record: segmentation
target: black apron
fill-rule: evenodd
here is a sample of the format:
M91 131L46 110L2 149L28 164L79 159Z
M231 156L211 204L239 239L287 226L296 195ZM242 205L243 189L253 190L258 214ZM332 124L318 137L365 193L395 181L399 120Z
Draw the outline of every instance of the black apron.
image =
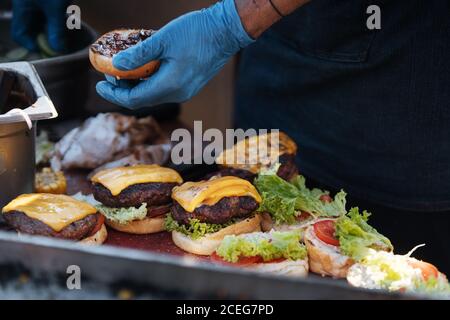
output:
M236 90L235 126L241 128L278 128L289 134L299 144L298 161L300 172L328 186L338 189L343 188L353 196L387 206L416 211L450 211L450 0L393 0L377 1L355 0L314 0L276 24L242 53ZM366 25L367 15L366 10L372 3L381 7L381 30L369 30Z

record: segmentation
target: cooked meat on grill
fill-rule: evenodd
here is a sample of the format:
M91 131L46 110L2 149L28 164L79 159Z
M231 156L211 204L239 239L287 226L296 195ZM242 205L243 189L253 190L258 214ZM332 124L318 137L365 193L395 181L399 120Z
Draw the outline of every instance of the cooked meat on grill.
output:
M279 157L280 166L278 170L277 175L283 179L288 181L294 177L298 173L298 169L295 162L295 155L289 154L284 154ZM229 167L222 167L219 172L216 172L207 176L207 179L213 176L221 176L219 177L228 176L235 176L246 180L253 183L254 179L256 178L257 174L247 170Z
M57 232L41 221L28 217L25 213L18 211L13 211L3 215L4 218L7 223L19 232L27 234L45 236L70 240L80 240L86 237L88 237L95 227L101 214L91 214L82 219L72 223L59 232Z
M142 203L147 203L147 207L154 206L158 206L167 204L171 202L171 192L174 187L177 186L177 183L152 183L136 184L128 187L122 191L119 195L115 196L112 195L109 189L100 184L97 183L93 185L93 194L95 199L106 206L119 208L122 207L138 207L142 205Z
M295 162L295 155L289 154L283 154L279 159L281 165L277 171L277 175L283 179L288 181L298 174L298 169Z
M219 202L212 206L204 205L197 208L192 212L188 212L179 204L175 200L171 210L173 218L180 223L184 224L188 224L190 219L197 219L202 222L217 224L222 224L228 222L234 218L245 218L253 214L254 211L258 209L259 205L255 199L249 196L239 197L227 197L220 200Z

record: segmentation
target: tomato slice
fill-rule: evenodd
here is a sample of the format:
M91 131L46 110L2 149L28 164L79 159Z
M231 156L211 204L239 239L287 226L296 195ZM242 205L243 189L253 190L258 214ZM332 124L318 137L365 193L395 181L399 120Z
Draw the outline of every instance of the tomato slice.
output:
M211 255L211 260L215 262L230 266L237 266L241 267L248 266L254 264L263 262L262 258L258 256L254 257L241 257L238 262L234 263L226 261L215 252Z
M319 239L327 244L335 246L339 246L339 241L335 236L335 221L331 220L321 220L323 221L316 222L314 225L314 231L316 235Z
M101 228L105 221L105 217L101 214L98 214L97 222L93 229L92 230L90 234L90 236L91 236L98 232Z
M439 275L439 272L437 268L433 265L429 263L423 261L415 260L412 259L408 261L408 264L414 268L420 269L422 273L422 275L425 281L426 281L432 277L437 279Z
M319 199L323 202L326 203L331 203L333 200L331 196L327 194L325 194L321 196L320 197Z

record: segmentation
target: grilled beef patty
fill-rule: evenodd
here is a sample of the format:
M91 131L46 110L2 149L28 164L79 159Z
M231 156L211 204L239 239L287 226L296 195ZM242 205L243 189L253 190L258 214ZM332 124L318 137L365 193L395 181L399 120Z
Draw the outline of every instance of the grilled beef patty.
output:
M284 154L279 157L280 166L277 173L278 176L287 181L293 178L298 173L298 169L295 162L295 156L290 154ZM227 176L235 176L246 180L252 183L257 175L247 170L228 167L222 167L220 171L210 175L207 177L218 176L222 177Z
M177 222L184 224L189 224L189 219L197 219L202 222L217 224L222 224L227 222L234 218L245 218L253 214L254 211L258 209L259 205L252 197L245 196L243 197L227 197L220 200L219 202L212 206L204 205L197 208L192 212L188 212L180 205L175 200L171 210L172 216Z
M179 184L175 183L152 183L136 184L128 187L122 191L119 195L115 196L112 195L109 189L98 183L93 184L93 194L95 199L106 206L115 208L126 207L138 207L142 205L142 203L147 203L147 207L164 205L171 202L171 193L173 188Z
M19 211L13 211L2 215L7 223L19 232L27 234L44 236L62 239L73 240L81 240L84 238L88 237L96 225L99 218L100 218L100 214L91 214L82 219L72 223L59 232L54 231L51 227L40 221L29 217L24 213Z
M293 177L299 173L297 166L295 162L295 155L289 154L283 154L280 158L280 163L281 165L278 170L277 173L278 176L287 181L291 180Z

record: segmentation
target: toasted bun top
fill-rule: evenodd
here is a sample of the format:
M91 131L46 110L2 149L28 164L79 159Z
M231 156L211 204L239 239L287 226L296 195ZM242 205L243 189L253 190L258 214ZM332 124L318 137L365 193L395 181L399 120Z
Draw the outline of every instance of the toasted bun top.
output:
M208 181L194 182L187 182L180 186L173 189L172 198L176 201L188 212L193 212L198 206L207 205L211 206L215 204L225 197L244 196L249 196L255 199L259 204L262 200L261 197L254 186L246 180L233 176L219 177L214 177Z
M43 194L25 194L16 198L3 208L2 212L6 214L10 212L17 211L22 212L29 217L40 221L47 225L55 231L59 232L72 223L82 219L89 215L97 213L97 209L87 203L76 200L71 197L65 195Z
M128 187L132 185L146 183L183 183L182 177L174 170L156 165L136 165L134 166L113 168L101 171L94 175L91 179L92 182L99 183L111 191L111 195L115 196Z
M142 29L117 29L106 33L99 38L91 47L91 51L99 54L106 57L111 57L119 52L127 49L151 37L156 31L152 30Z
M216 159L216 163L222 166L245 170L255 173L259 173L263 168L267 168L276 163L281 155L286 154L290 154L295 155L297 151L297 146L295 142L283 132L271 132L271 133L250 137L240 141L231 148L224 150Z

